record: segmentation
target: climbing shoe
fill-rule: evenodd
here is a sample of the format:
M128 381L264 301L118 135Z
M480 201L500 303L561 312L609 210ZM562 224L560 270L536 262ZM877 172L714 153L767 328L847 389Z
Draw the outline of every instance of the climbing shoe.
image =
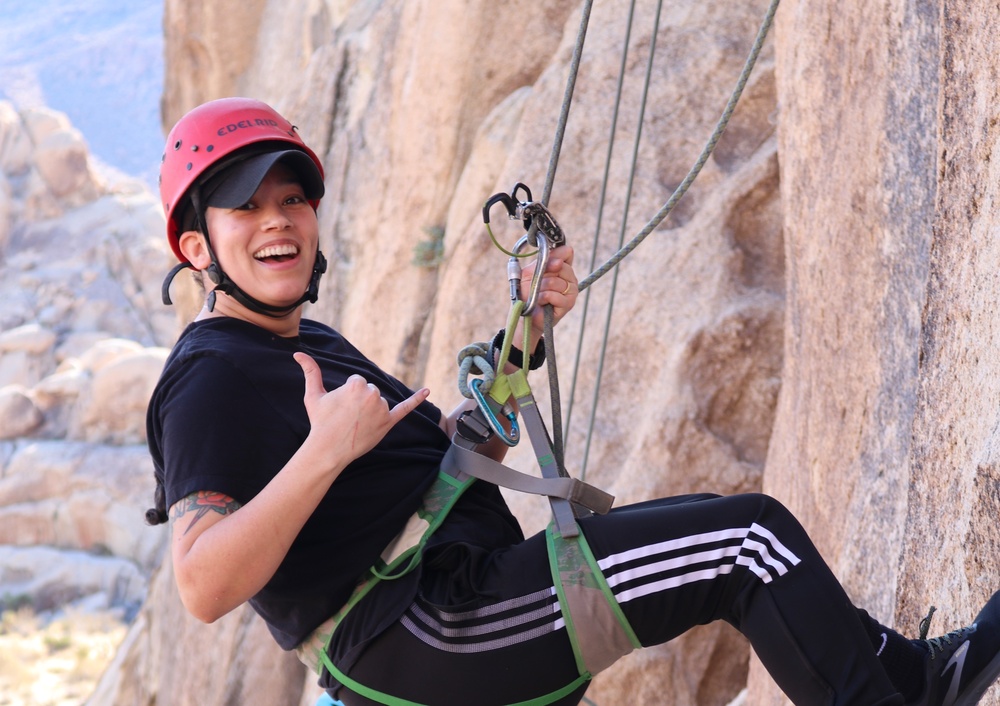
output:
M970 625L936 638L927 639L930 621L935 609L932 607L927 617L921 622L919 639L915 641L927 650L925 687L923 695L911 706L974 706L1000 675L1000 590L993 595Z

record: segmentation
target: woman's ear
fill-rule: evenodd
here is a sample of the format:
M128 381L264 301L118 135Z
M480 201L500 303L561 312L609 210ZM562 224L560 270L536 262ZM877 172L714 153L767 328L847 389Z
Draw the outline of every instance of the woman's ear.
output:
M200 233L193 230L182 232L179 238L179 246L181 251L191 264L197 270L205 270L211 263L211 259L204 236Z

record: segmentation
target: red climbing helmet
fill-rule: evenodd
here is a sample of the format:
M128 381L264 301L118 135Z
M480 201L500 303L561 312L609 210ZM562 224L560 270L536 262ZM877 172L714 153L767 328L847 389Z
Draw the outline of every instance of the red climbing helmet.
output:
M168 135L161 163L159 182L160 192L167 223L167 237L173 251L181 262L188 262L178 247L181 230L178 209L185 204L185 196L192 185L212 166L243 147L262 142L284 142L277 147L299 149L306 153L315 165L322 180L323 172L322 164L314 152L305 144L292 124L268 105L258 100L246 98L224 98L205 103L191 110L178 121ZM319 198L309 201L314 208L318 208Z

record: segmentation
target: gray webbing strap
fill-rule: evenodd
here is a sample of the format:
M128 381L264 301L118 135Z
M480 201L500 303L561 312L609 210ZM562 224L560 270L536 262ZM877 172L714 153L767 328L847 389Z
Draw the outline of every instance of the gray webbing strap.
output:
M442 463L442 470L460 479L462 472L502 487L548 497L555 525L562 537L569 538L579 536L580 532L576 519L587 515L589 511L605 514L610 510L614 500L612 496L595 487L569 476L553 453L551 441L535 400L522 374L511 387L541 471L541 478L519 472L472 450L488 439L492 433L482 409L478 407L461 416L458 421L458 432L453 436L451 448ZM500 406L493 398L487 396L486 404Z
M534 399L530 393L517 398L520 415L527 431L543 477L550 481L566 480L569 476L560 466L553 452L549 435ZM571 538L579 535L579 528L576 523L576 514L568 498L550 496L549 500L555 525L562 537ZM613 497L591 486L587 486L610 500L604 510L598 510L584 503L578 503L604 515L610 508Z
M614 500L612 496L597 488L579 480L567 477L541 478L518 471L481 454L453 443L442 462L441 469L445 472L457 477L460 472L484 481L516 491L545 496L579 504L600 514L604 514L610 510Z

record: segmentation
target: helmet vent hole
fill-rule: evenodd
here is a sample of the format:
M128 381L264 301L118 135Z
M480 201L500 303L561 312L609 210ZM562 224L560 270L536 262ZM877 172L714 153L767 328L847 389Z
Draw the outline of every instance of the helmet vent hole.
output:
M177 140L174 145L174 150L179 150L182 145L182 140Z
M189 162L188 164L187 162L186 168L189 172L193 167L193 164Z
M214 149L214 145L209 145L206 147L206 151L208 152L212 152Z

